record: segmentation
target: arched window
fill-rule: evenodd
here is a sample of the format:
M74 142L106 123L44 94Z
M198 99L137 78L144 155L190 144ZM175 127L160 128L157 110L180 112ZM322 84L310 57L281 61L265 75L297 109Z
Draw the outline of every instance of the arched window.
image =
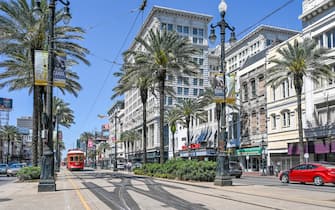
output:
M291 123L290 115L290 111L288 110L284 110L281 112L282 126L283 128L290 127Z

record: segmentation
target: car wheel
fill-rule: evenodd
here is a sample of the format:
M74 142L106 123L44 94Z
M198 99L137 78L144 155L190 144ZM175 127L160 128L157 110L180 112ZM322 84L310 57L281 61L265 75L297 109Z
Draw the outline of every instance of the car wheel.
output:
M281 181L283 183L289 183L289 179L288 175L284 174L283 176L282 174Z
M319 176L315 176L317 177L314 177L314 185L319 186L323 185L324 183L323 179Z

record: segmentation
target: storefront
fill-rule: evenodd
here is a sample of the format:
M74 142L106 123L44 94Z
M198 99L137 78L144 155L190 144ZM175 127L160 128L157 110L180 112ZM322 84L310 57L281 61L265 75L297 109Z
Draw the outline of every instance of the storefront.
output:
M237 149L236 152L239 159L242 164L244 170L247 171L260 171L261 167L262 153L262 148L260 147L253 147L251 148L247 148Z

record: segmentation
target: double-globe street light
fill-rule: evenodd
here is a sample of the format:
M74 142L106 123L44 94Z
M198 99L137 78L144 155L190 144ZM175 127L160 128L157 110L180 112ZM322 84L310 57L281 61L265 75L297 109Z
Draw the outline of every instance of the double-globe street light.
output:
M225 151L226 151L227 138L226 123L226 102L227 96L226 74L225 51L225 32L226 28L231 31L231 35L230 42L236 41L235 34L235 28L230 26L225 20L225 16L227 9L227 5L225 1L221 0L221 1L218 7L221 16L221 20L215 24L216 25L211 24L211 29L209 39L211 42L215 42L216 38L215 32L215 28L218 27L220 28L221 46L221 65L220 65L223 83L221 87L217 86L214 91L216 95L217 93L224 98L222 99L220 98L216 99L217 107L218 133L217 137L218 147L217 165L216 175L214 183L215 185L226 186L232 185L232 180L229 173L229 158ZM221 123L219 122L221 118Z
M47 81L46 104L46 109L47 140L47 144L43 151L43 155L41 163L41 172L40 181L38 187L39 192L56 191L56 185L54 177L54 165L53 142L53 115L52 111L53 99L53 80L55 64L55 57L54 53L55 41L55 36L54 32L55 28L55 13L56 1L60 2L65 6L64 9L63 19L65 24L69 23L71 16L69 12L69 8L70 2L67 0L49 0L49 7L48 44L48 62ZM33 10L35 17L41 17L42 11L40 7L42 2L39 0L35 0L35 6Z

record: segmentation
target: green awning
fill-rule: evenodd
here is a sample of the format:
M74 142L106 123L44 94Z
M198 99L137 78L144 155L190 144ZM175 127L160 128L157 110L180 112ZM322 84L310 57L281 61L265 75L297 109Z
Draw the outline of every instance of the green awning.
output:
M262 153L262 148L260 147L254 147L252 148L244 148L236 150L237 154L237 155L241 156L252 155L261 155Z

